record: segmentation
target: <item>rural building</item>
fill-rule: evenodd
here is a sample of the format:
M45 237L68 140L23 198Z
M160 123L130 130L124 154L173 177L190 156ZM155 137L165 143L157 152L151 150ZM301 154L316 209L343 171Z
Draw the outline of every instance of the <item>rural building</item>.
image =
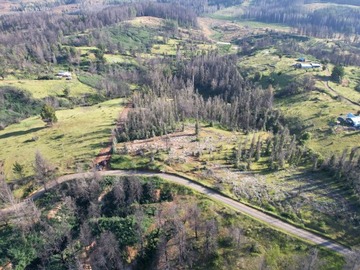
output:
M320 68L321 66L320 64L314 63L297 63L293 65L296 68L301 69L305 69Z
M353 117L348 117L346 118L346 122L350 125L356 127L360 127L360 116L351 116Z
M72 74L71 76L71 72L69 72L61 71L57 73L56 76L64 78L71 78Z
M304 62L307 60L303 57L298 58L296 61L300 62Z
M340 116L338 119L338 120L340 124L353 126L354 127L360 128L360 115L355 115L351 113L348 114L343 116Z

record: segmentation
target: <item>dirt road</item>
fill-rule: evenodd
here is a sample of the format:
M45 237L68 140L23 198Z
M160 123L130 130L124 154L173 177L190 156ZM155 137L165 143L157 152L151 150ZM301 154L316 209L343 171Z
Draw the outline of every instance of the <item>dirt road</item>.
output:
M144 171L135 171L113 170L111 171L104 171L93 173L92 172L67 175L60 177L55 181L48 183L47 188L49 189L61 183L75 179L105 176L126 176L130 175L147 176L157 176L166 180L172 182L191 188L216 200L226 205L239 212L254 218L265 223L274 228L293 235L301 239L303 239L313 243L344 255L352 251L344 246L305 230L301 229L275 218L260 211L228 198L212 190L194 182L183 177L173 175L165 173L156 173ZM38 198L45 192L43 188L33 194L28 199L32 199L34 200ZM12 211L12 206L1 210L2 214ZM26 203L26 199L25 201L21 203Z

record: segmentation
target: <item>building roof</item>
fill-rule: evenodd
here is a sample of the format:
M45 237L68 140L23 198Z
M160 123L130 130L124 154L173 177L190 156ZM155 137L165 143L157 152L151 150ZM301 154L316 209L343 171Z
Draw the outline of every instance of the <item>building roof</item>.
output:
M351 117L347 117L347 118L346 120L351 123L355 126L360 126L360 116L355 116Z

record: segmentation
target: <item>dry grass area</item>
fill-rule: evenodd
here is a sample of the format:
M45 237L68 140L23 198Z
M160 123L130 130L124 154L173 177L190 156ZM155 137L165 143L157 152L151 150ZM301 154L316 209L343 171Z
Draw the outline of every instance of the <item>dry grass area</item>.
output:
M233 40L244 37L266 33L270 29L275 29L282 32L288 32L290 28L274 24L270 25L263 23L251 21L234 21L224 20L212 17L203 17L198 19L199 25L205 37L213 41L230 42Z

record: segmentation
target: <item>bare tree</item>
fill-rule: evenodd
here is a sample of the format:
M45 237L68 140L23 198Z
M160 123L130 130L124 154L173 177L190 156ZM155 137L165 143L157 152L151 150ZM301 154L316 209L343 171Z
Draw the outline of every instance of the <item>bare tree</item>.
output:
M319 251L315 248L314 248L310 250L308 254L304 259L303 261L302 268L304 270L314 270L318 269L319 265L319 256L318 256Z
M193 204L191 204L188 208L188 214L190 222L190 225L194 231L195 235L195 239L198 240L198 234L201 224L201 219L200 221L201 213L201 212L198 205L195 203Z
M129 205L135 202L139 202L141 198L142 194L142 186L139 179L136 177L127 177L125 180L124 185L126 197L126 201L127 205Z
M120 251L118 246L118 242L114 234L110 232L105 232L100 235L99 239L96 245L90 256L90 262L92 269L97 270L102 270L113 269L120 270L124 269L123 263L121 259Z
M207 254L211 254L215 252L217 248L217 241L218 231L218 227L217 223L215 219L209 219L205 224L205 228L204 226L205 232L205 241L204 246L206 255Z
M4 174L0 171L0 206L3 205L10 205L12 206L16 204L17 202L10 188L6 182L6 179Z
M117 179L118 180L114 186L112 191L115 199L115 202L121 206L121 207L125 205L125 201L126 197L124 189L124 181Z
M80 243L84 246L89 246L92 242L92 236L91 229L88 222L83 222L85 223L81 225L80 230L80 234L79 239L80 237Z
M55 170L53 166L45 159L39 151L37 151L35 155L35 159L34 168L36 175L36 180L41 184L44 186L46 192L47 188L46 184L50 181L54 179L54 174Z
M241 228L237 226L232 226L230 229L230 235L232 238L234 244L235 242L236 247L239 248L240 248L241 245L243 240L244 236L242 228Z
M137 208L134 215L135 217L136 224L135 225L135 231L139 241L140 245L140 252L142 255L144 251L145 237L145 229L143 224L144 222L145 216L144 212L141 207L137 207Z
M345 258L346 263L344 267L344 270L360 270L360 249L358 248L356 249L355 249L351 252L346 255Z

